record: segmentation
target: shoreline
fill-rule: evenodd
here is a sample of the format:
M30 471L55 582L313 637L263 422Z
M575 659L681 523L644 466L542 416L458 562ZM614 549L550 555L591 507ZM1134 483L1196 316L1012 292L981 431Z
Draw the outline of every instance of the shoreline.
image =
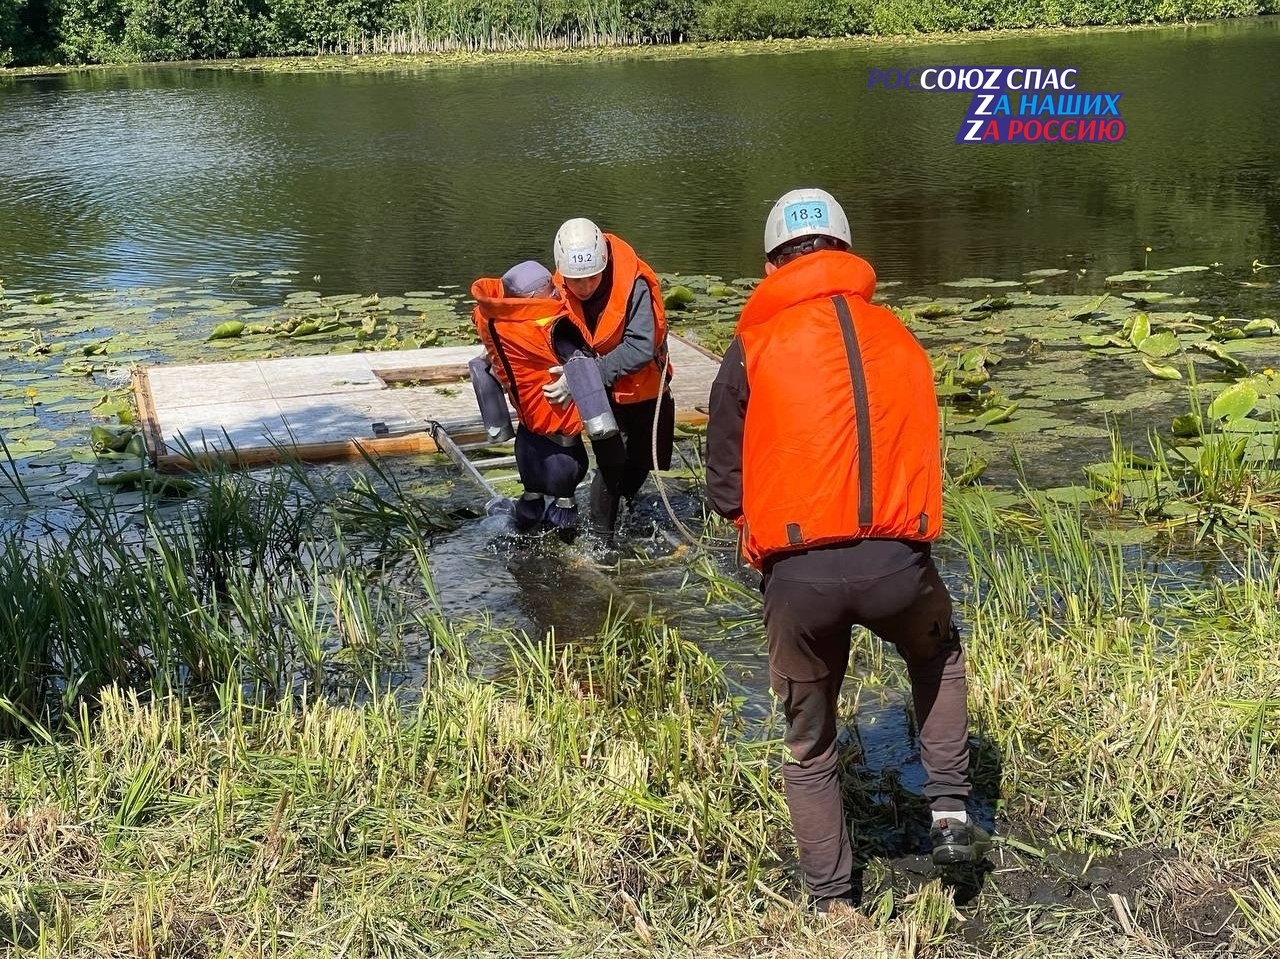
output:
M741 56L822 50L957 44L980 40L1180 29L1193 30L1226 23L1259 20L1280 14L1260 14L1249 17L1226 17L1203 20L1076 26L1054 26L890 35L862 34L828 38L819 37L721 41L694 41L671 44L627 44L476 51L409 53L324 54L215 60L143 61L105 64L55 65L0 68L0 79L56 76L121 70L178 68L214 71L284 73L401 70L421 70L462 65L543 62L574 62L633 59L653 60Z

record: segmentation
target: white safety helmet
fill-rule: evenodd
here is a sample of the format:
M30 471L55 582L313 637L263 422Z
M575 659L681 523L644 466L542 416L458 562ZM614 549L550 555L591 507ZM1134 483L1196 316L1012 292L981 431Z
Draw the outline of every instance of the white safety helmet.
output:
M589 219L579 217L567 221L561 225L555 237L553 248L556 268L564 278L585 278L594 276L604 271L608 263L608 249L604 235L597 225Z
M764 249L766 256L790 240L805 236L817 235L830 236L852 246L851 233L846 215L838 201L825 190L814 188L790 190L776 201L766 219L764 238Z

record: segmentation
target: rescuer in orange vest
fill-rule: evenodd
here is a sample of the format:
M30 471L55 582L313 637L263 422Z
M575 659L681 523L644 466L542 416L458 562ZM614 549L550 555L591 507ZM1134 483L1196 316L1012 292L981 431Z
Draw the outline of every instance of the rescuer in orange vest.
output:
M860 625L895 645L908 667L932 820L933 861L940 866L976 860L985 837L965 811L970 791L965 663L949 594L932 560L930 543L940 534L942 475L938 412L929 357L893 312L871 303L876 279L871 265L851 252L848 220L835 198L820 189L791 190L777 201L765 221L765 277L749 297L711 390L707 439L707 486L711 506L739 527L744 557L761 572L771 685L784 707L790 760L783 767L784 786L807 888L818 911L840 913L855 905L852 850L841 798L836 749L837 699L847 668L853 626Z
M671 370L667 356L667 327L659 282L652 269L619 237L603 232L588 218L574 218L563 223L554 239L555 284L577 324L557 328L557 352L563 361L580 352L595 356L619 432L617 436L593 440L597 469L590 491L591 530L607 542L612 539L622 499L633 500L653 467L664 470L670 468L674 431L675 405L668 388L658 392L663 371L669 383ZM554 378L543 390L552 403L566 403L570 397L569 383L560 364L550 370ZM657 463L652 453L655 416L657 420ZM584 332L586 337L575 339L574 334Z
M548 367L559 361L552 345L552 332L559 323L574 323L561 300L556 295L550 272L536 261L524 261L499 278L480 278L472 285L473 321L487 352L470 363L470 374L491 440L510 438L511 428L503 390L509 396L520 420L515 435L515 463L525 492L511 506L515 529L526 533L545 521L565 539L571 539L578 523L574 491L588 470L588 458L581 438L582 424L575 406L552 406L541 389L549 380Z

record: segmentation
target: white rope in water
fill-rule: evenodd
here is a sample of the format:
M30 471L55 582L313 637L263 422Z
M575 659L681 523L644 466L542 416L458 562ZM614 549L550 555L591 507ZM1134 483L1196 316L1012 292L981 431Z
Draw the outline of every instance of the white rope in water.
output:
M654 466L652 473L655 483L667 513L677 530L688 544L696 548L727 552L737 551L739 542L719 537L702 536L687 527L676 515L668 497L658 469L658 440L662 397L665 389L668 365L665 361L660 366L659 390L653 423L651 449L652 462Z

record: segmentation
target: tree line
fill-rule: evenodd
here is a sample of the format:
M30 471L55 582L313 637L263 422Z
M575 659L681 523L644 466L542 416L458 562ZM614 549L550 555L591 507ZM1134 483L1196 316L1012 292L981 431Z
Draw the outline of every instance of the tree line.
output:
M1010 28L1144 23L1212 19L1280 11L1280 0L0 0L0 66L103 63L256 57L336 52L433 52L458 49L481 50L797 37L828 37L861 34L888 35Z

